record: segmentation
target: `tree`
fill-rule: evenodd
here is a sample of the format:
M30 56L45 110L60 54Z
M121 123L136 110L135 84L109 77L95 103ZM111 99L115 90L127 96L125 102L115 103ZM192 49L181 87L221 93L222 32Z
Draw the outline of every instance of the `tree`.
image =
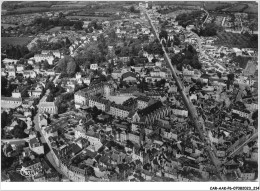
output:
M217 75L220 79L222 76L223 75L219 72L217 72Z
M8 81L6 77L2 76L1 77L1 95L6 96L7 94L7 87Z
M55 67L56 72L59 72L64 73L70 76L72 76L79 70L79 66L77 65L76 65L75 61L72 57L68 56L65 56L65 57L61 59L58 63L56 69Z
M135 66L135 62L133 58L134 57L131 57L129 63L130 66Z
M98 47L98 44L93 42L93 43L90 44L83 49L79 56L81 56L85 57L88 62L91 63L99 63L105 61L105 56L100 50L100 44Z
M167 31L163 30L161 30L160 34L159 32L159 37L160 39L165 38L166 41L168 39L168 35Z
M130 8L130 12L134 13L135 11L135 7L132 5Z
M109 39L110 43L112 43L116 42L117 38L117 35L114 29L112 29L108 34Z
M26 125L24 121L21 122L17 125L13 127L15 128L11 131L11 132L15 138L24 138L28 137L27 133L26 135L24 131L25 130L27 125Z
M3 149L1 149L1 166L2 170L4 170L10 168L15 160L15 157L6 157L3 151Z
M74 28L77 30L82 30L83 28L82 29L83 25L83 22L81 21L79 21L74 24Z
M258 110L256 110L252 115L252 119L255 120L258 118Z
M46 101L47 102L53 102L54 101L54 97L52 93L51 93L47 96Z
M234 77L235 77L234 73L231 73L227 75L229 81L234 81Z

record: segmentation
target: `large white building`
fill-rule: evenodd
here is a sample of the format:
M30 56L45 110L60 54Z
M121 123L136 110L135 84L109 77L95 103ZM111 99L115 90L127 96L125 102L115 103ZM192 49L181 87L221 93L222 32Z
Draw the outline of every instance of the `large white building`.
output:
M51 65L52 65L54 60L54 56L50 54L37 54L33 56L35 57L34 58L35 62L39 62L44 61L46 60L50 66Z
M101 99L97 97L94 97L94 96L90 98L89 101L89 106L92 107L96 106L97 108L103 111L109 111L109 101L105 99Z
M110 114L117 117L123 118L127 118L130 112L130 109L125 107L121 105L112 104L110 107Z
M42 50L41 54L44 55L53 55L54 57L61 58L61 54L59 50Z

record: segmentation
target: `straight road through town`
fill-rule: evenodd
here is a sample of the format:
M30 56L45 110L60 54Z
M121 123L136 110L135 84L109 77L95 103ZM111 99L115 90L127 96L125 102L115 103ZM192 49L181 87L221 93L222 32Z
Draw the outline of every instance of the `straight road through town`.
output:
M171 63L171 61L164 47L161 42L161 44L164 54L165 60L170 68L173 76L175 80L180 93L185 104L189 112L191 118L200 136L202 141L204 142L206 146L206 150L210 159L215 167L215 169L217 173L218 178L223 181L225 181L225 177L222 175L220 165L222 164L221 163L217 157L216 157L214 152L213 151L213 150L208 143L206 138L203 133L203 125L204 127L203 121L199 121L199 118L196 109L187 97L184 91L183 86L179 78L176 74L175 70ZM156 38L160 41L158 33L156 30L148 13L144 9L145 14L148 19L151 26L155 34Z

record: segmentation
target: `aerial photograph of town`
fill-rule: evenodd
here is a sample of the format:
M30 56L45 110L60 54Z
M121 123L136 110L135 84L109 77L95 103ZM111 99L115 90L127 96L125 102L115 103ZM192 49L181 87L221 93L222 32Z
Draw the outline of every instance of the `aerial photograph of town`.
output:
M1 182L214 182L231 182L258 183L258 1L3 1L1 6ZM259 190L259 187L252 187L246 190Z

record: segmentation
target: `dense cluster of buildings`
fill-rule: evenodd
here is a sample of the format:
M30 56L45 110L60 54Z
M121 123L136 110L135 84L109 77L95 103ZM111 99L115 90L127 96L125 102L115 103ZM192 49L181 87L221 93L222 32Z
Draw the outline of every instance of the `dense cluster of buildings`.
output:
M88 69L83 68L72 77L63 77L53 69L45 69L43 63L47 61L52 68L55 64L54 60L62 59L64 55L57 50L43 51L28 60L30 66L28 70L16 60L7 59L3 60L4 66L1 70L1 75L8 80L6 88L15 83L19 87L13 91L10 97L1 97L1 110L12 116L12 124L5 127L4 132L6 136L2 142L2 150L6 158L11 157L16 159L14 164L2 172L2 181L16 181L17 177L25 181L73 181L77 182L120 181L213 181L217 180L214 167L210 162L204 144L195 128L169 68L163 56L158 54L150 54L142 49L138 55L134 57L135 65L129 66L130 57L114 55L114 46L108 45L108 54L112 54L114 63L122 62L122 67L114 67L110 75L106 66L113 60L108 60L105 64L97 63L92 63ZM177 75L181 80L185 94L196 109L200 119L205 123L204 130L207 139L214 154L221 164L221 171L228 181L252 181L257 178L258 144L257 130L258 92L257 60L251 59L244 68L238 68L238 63L230 63L230 53L243 56L243 52L247 52L249 56L255 56L255 50L230 48L222 46L214 46L214 37L199 37L188 28L184 28L178 24L172 16L159 14L154 8L146 10L148 4L140 2L139 7L141 12L134 17L125 18L112 23L105 21L111 28L115 29L118 40L127 39L136 39L144 35L148 37L148 42L153 42L156 37L145 15L144 10L151 18L158 33L161 29L161 23L168 21L166 28L169 37L163 41L173 41L180 32L181 45L172 46L167 50L172 54L176 54L186 48L185 44L190 44L197 50L202 69L195 69L188 65L183 67L183 71L177 71ZM76 57L80 47L84 47L91 41L96 41L99 35L98 31L86 35L78 34L74 31L50 36L43 34L36 38L43 37L47 39L70 37L72 44L69 49L71 57ZM50 91L49 82L53 83L55 87L62 87L64 91L52 100L48 102ZM14 129L21 125L20 119L27 125L23 132L28 135L24 138L15 137ZM68 104L60 101L62 95L71 95L70 107L61 113L60 105ZM21 176L26 168L32 171L34 176L28 177ZM100 81L96 74L97 70L107 77L105 81ZM38 40L33 40L28 46L32 48ZM49 150L44 149L44 143L46 143ZM13 168L19 168L15 173ZM23 79L18 80L21 74Z

